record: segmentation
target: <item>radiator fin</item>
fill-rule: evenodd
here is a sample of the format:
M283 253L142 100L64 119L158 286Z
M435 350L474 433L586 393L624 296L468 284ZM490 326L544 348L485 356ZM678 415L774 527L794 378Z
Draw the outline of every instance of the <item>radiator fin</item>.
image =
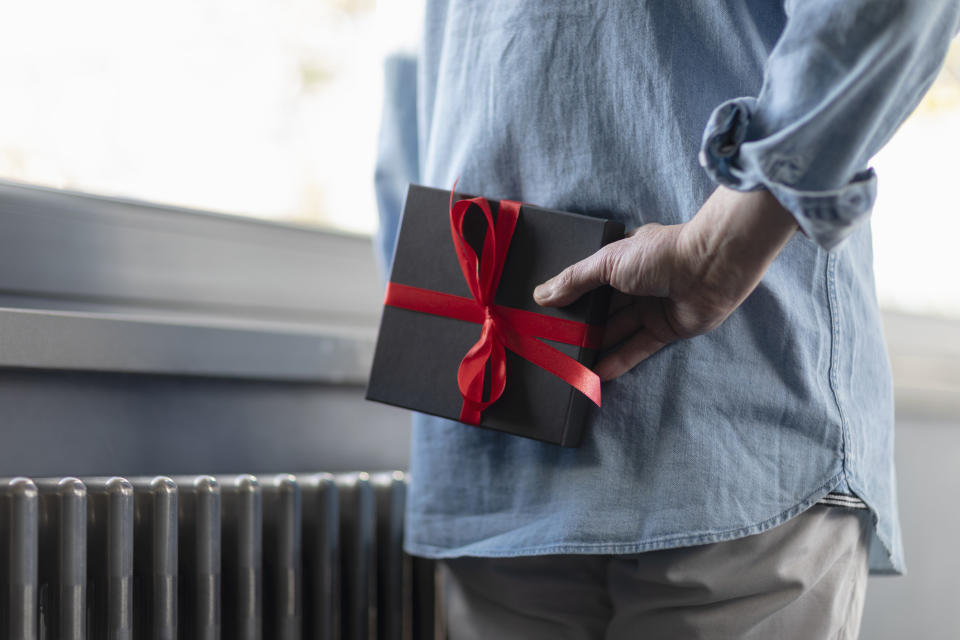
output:
M36 484L27 478L16 478L0 484L0 638L12 640L37 640L38 581L38 529L39 496Z
M88 498L87 523L87 561L88 637L109 640L131 640L133 636L133 578L134 574L133 551L134 496L132 484L122 477L84 479Z
M409 557L402 550L406 476L400 471L371 473L251 475L0 479L0 640L236 640L434 640L437 634L433 561Z

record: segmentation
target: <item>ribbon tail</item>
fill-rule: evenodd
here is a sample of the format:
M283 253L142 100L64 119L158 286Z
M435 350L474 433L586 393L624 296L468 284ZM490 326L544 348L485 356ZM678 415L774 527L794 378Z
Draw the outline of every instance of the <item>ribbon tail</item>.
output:
M475 426L479 425L482 418L482 408L474 403L467 399L464 400L459 418L459 421L463 423Z
M506 347L531 362L555 375L585 395L597 406L601 407L601 382L597 374L579 362L556 349L534 338L511 331L503 331L502 337Z

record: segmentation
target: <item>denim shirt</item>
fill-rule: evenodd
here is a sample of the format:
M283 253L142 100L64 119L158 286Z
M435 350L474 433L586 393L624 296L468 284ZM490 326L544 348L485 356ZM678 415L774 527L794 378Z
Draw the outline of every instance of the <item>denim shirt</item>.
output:
M894 478L892 384L874 288L869 218L878 180L867 164L916 105L937 74L960 18L960 3L953 0L807 0L785 3L763 0L648 2L636 0L427 0L422 44L415 58L394 57L386 64L386 95L375 181L381 218L378 246L382 266L388 265L408 182L448 189L459 176L459 190L620 220L629 228L648 223L677 224L690 220L718 183L740 190L767 189L795 216L800 227L751 295L720 327L704 335L672 344L603 388L603 407L590 414L582 447L570 449L414 414L405 548L411 554L434 557L637 552L721 541L762 532L797 515L832 491L856 495L871 509L875 525L869 561L874 573L898 573L904 570Z

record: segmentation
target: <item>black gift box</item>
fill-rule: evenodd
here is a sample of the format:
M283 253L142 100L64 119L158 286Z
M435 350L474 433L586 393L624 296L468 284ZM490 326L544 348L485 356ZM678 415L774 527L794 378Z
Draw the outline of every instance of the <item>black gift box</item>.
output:
M390 306L384 307L366 398L454 420L459 418L463 401L457 382L458 368L464 356L480 338L481 324ZM603 286L563 309L541 307L535 303L531 295L536 286L623 235L622 223L541 208L523 203L495 295L495 304L582 323L602 325L606 318L610 289ZM507 349L505 391L496 402L484 410L479 426L561 445L578 446L590 400L565 381ZM398 238L390 282L473 299L453 247L449 214L451 193L447 191L410 185ZM480 248L487 224L476 206L464 220L465 235L472 246ZM596 350L543 339L545 343L589 367L596 358ZM500 202L489 200L495 221ZM472 197L457 193L454 200Z

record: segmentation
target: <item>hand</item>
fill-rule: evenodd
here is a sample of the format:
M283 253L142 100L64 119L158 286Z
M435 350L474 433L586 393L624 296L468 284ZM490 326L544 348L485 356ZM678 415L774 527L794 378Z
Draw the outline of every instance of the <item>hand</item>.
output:
M797 229L795 219L766 191L740 192L719 186L690 222L668 226L652 223L633 229L624 239L606 246L591 256L571 266L535 289L534 300L542 306L565 306L596 287L608 284L621 293L615 295L605 333L603 349L617 346L597 364L595 370L602 380L615 379L671 342L706 333L721 324L755 288L769 265Z

